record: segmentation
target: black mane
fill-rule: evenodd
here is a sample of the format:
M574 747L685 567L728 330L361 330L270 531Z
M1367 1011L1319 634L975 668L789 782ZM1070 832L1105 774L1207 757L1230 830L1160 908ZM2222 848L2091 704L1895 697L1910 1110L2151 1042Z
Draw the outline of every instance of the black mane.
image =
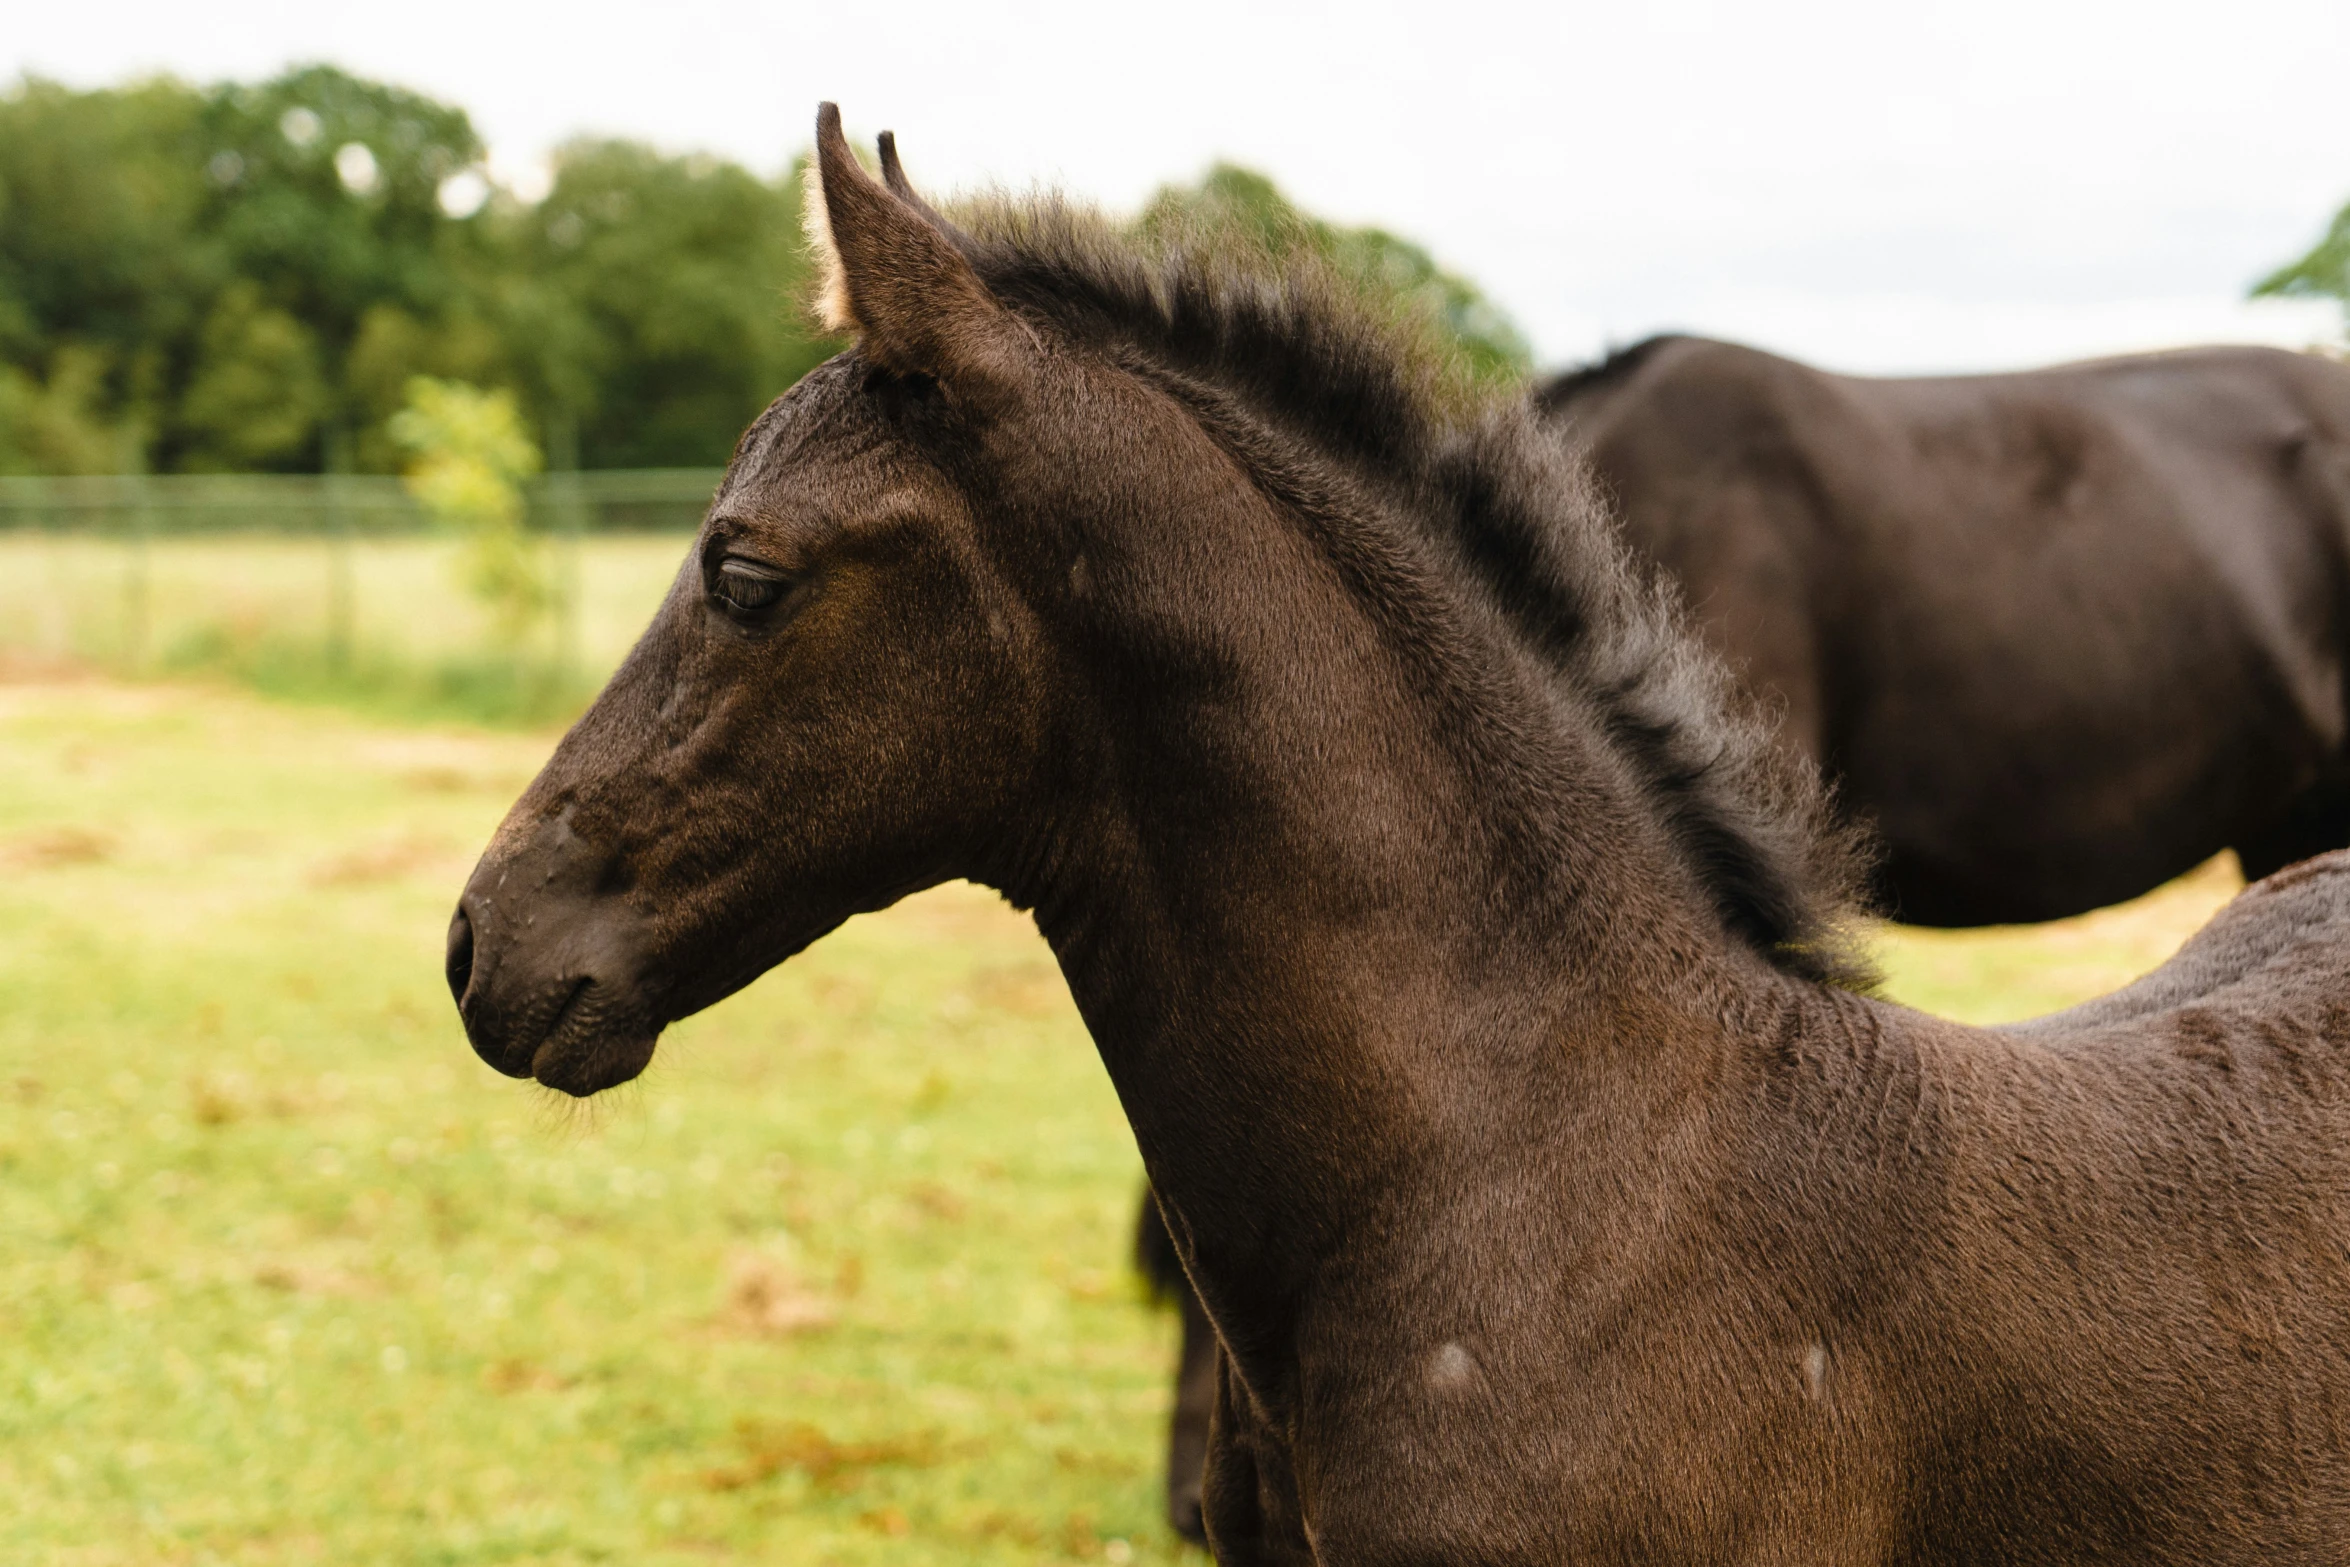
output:
M1687 629L1674 591L1631 560L1585 472L1522 400L1480 392L1425 323L1383 316L1332 271L1290 262L1276 273L1248 254L1206 240L1148 252L1087 211L1050 197L979 204L958 211L959 241L996 297L1077 345L1142 362L1196 383L1399 502L1396 513L1420 520L1430 545L1546 664L1588 698L1728 930L1793 973L1858 985L1868 978L1841 935L1865 866L1856 835L1834 824L1820 780L1808 763L1772 743L1772 725ZM1653 340L1613 356L1624 361L1653 349Z

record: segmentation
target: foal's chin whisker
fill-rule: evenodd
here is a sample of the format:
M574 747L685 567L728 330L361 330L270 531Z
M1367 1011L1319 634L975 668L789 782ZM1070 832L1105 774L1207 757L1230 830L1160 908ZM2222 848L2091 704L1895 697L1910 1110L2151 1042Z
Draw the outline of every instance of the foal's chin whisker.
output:
M575 1096L542 1084L531 1084L535 1118L542 1136L575 1148L603 1134L622 1120L645 1121L645 1098L640 1077L585 1097Z

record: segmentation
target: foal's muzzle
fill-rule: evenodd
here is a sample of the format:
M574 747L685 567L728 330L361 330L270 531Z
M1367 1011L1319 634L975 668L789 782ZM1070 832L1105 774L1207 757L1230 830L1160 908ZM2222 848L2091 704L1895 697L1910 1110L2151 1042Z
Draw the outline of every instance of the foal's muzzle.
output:
M512 1077L530 1077L570 1095L585 1096L636 1077L650 1060L661 1027L646 999L644 922L618 897L598 889L604 860L559 817L544 821L517 841L501 837L474 872L450 922L445 973L469 1040L484 1062Z

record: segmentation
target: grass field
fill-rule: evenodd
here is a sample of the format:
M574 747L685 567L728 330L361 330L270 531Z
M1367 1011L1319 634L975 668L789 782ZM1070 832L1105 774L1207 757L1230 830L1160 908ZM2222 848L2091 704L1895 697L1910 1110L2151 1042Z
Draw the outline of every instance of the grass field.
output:
M438 974L446 916L474 852L551 743L547 733L401 725L209 685L23 679L0 685L0 1259L0 1561L36 1563L949 1563L1174 1560L1155 1478L1173 1324L1143 1303L1122 1264L1138 1166L1115 1101L1034 931L977 889L948 888L860 921L669 1037L642 1083L577 1111L480 1067L465 1046ZM2027 1014L2101 991L2158 961L2233 889L2218 865L2133 906L2035 931L1878 934L1894 995L1981 1021Z
M1114 1100L1033 931L976 890L948 889L854 926L736 1000L675 1030L645 1084L577 1114L473 1061L437 973L447 910L474 852L544 751L547 738L385 728L213 688L0 684L0 1286L0 1560L11 1562L1006 1562L1162 1558L1153 1473L1172 1327L1141 1303L1121 1264L1138 1166Z

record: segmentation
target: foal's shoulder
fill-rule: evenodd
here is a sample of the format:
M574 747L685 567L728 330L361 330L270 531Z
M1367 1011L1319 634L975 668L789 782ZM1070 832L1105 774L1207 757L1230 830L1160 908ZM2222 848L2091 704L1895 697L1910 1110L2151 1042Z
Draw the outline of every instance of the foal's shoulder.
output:
M2120 990L2060 1012L2009 1026L2007 1032L2040 1036L2096 1031L2118 1024L2149 1020L2195 1007L2252 1015L2271 1015L2333 1004L2350 1016L2350 849L2300 861L2246 888L2162 966Z

